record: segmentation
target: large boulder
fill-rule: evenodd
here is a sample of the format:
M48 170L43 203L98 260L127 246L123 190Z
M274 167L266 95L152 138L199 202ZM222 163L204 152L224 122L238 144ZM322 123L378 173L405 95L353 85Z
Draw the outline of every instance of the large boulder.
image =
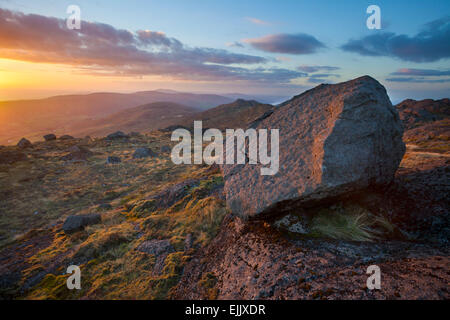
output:
M260 218L289 211L299 206L310 205L377 185L384 185L391 182L406 149L402 140L403 129L397 111L392 105L384 87L376 80L367 75L350 81L332 85L323 84L289 100L273 110L271 114L256 121L251 127L258 129L279 129L279 171L274 175L261 175L260 169L268 166L247 164L241 165L224 165L223 170L227 203L233 213L245 218Z
M85 215L72 215L67 218L64 223L62 228L65 233L68 234L78 231L83 230L85 226L101 223L101 216L98 214L87 214Z

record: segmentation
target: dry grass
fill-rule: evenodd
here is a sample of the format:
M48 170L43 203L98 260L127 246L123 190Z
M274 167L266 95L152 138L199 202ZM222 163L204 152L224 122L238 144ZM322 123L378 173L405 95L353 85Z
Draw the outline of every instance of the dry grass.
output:
M324 209L319 212L313 217L311 225L311 232L318 236L334 239L356 241L373 241L381 238L385 235L394 232L394 226L386 219L380 216L374 215L365 209L354 204L353 206L340 207L333 209Z

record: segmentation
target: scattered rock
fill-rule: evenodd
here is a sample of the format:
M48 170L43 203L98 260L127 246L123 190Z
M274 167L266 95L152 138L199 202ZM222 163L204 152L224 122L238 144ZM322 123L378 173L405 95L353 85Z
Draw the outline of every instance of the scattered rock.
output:
M134 160L135 159L139 159L149 157L155 157L158 155L150 149L148 148L142 147L144 148L140 148L136 149L133 155Z
M120 157L114 156L108 156L106 163L109 164L116 164L121 162L121 161Z
M169 146L165 145L164 144L161 148L161 153L169 153L171 152L171 148Z
M109 164L113 164L120 163L123 161L119 159L121 158L120 157L110 156L106 159L106 163Z
M86 215L72 215L67 218L64 223L62 228L65 233L67 234L82 230L83 230L85 226L101 223L101 216L98 214L88 214Z
M73 146L68 150L70 153L60 158L65 161L71 160L69 161L81 161L88 160L86 159L94 154L90 150L85 147L81 146Z
M274 175L261 175L262 165L223 165L223 170L227 203L232 212L244 218L259 217L281 213L296 207L319 202L364 189L370 186L385 185L391 182L405 151L405 146L402 140L403 129L397 112L391 103L384 87L376 80L367 75L350 81L332 85L321 85L289 100L276 109L267 117L257 124L256 129L280 129L279 154L279 172Z
M162 271L164 267L164 263L167 255L175 251L175 250L168 240L148 240L150 241L145 241L138 246L137 249L138 251L153 255L154 255L156 259L153 271L154 274L159 275Z
M145 241L138 246L137 249L138 251L153 255L158 256L164 253L174 252L174 249L171 244L169 240L148 240L150 241Z
M307 224L302 223L298 216L294 215L290 214L292 215L287 215L278 220L273 225L283 231L286 230L293 233L300 234L307 234L309 231L306 225Z
M56 136L53 134L46 134L48 135L44 135L43 137L45 141L49 141L56 140Z
M151 208L160 209L165 209L170 207L189 194L190 190L195 187L199 186L201 180L207 178L203 178L199 179L189 179L169 187L154 195L148 198L148 203L143 205L151 206Z
M140 133L138 132L133 131L129 133L129 136L132 137L139 137L140 135Z
M58 138L61 140L71 140L75 138L69 135L64 135Z
M18 147L22 149L24 149L32 146L32 143L28 140L26 138L22 138L17 144Z
M117 132L112 133L107 136L106 139L108 140L125 139L129 138L130 137L121 131L117 131Z

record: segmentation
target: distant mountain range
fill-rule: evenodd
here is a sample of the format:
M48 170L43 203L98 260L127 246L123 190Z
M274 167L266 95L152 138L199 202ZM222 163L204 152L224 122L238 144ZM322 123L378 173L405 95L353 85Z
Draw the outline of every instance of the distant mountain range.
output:
M111 93L96 93L84 95L67 95L35 100L0 101L0 144L15 144L24 136L32 141L41 140L43 135L50 133L58 135L69 134L80 138L86 135L97 136L104 136L114 131L120 130L126 132L136 131L143 132L175 126L192 127L194 120L203 120L203 128L245 128L247 124L275 106L244 98L232 99L232 96L251 97L240 94L223 95L184 93L171 90L159 89L160 90L138 92L129 94ZM396 105L405 127L405 139L410 142L428 139L430 135L437 136L448 134L449 109L450 99L434 100L429 99L418 101L408 99Z

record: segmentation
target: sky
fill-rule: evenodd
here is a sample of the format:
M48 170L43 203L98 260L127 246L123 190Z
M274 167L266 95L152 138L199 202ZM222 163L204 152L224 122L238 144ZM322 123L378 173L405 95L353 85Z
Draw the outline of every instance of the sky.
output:
M350 0L342 1L262 0L254 1L182 0L148 1L88 0L84 1L0 0L0 100L36 98L59 94L96 92L100 91L131 92L164 88L192 92L262 94L284 96L293 96L321 83L334 83L348 80L364 75L371 75L385 86L393 102L398 102L404 99L445 98L450 96L450 1L360 1ZM68 30L66 23L68 5L77 5L80 9L81 22L79 30ZM372 15L366 12L369 5L377 5L380 9L381 29L369 29L365 21Z

